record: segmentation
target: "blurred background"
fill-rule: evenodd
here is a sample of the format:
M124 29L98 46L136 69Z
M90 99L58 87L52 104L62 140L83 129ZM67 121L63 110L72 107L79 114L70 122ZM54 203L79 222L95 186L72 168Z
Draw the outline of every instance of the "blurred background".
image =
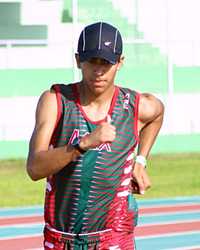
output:
M200 16L200 0L40 0L0 0L0 249L19 250L42 249L43 211L45 188L45 180L41 180L34 183L27 175L25 165L28 148L28 144L35 122L35 110L40 95L55 83L70 83L81 80L81 75L75 64L74 55L77 49L77 42L80 32L84 26L99 21L105 21L117 26L123 37L125 62L118 74L115 84L133 89L140 92L152 92L165 103L165 114L163 126L149 158L147 168L152 184L151 189L142 196L136 196L139 206L139 221L136 230L136 244L139 250L200 250L200 110L200 34L199 30Z
M1 0L0 5L0 115L0 158L25 157L27 153L28 144L34 124L34 117L36 105L38 98L44 90L49 89L53 83L70 83L80 79L80 73L76 68L74 57L76 50L78 36L83 26L98 21L106 21L119 28L124 40L124 48L125 62L117 77L116 84L134 89L140 92L151 92L163 100L166 110L164 124L156 144L153 149L153 153L199 152L200 148L200 117L199 113L200 99L200 35L199 31L200 15L200 0L103 0L99 1L85 0Z

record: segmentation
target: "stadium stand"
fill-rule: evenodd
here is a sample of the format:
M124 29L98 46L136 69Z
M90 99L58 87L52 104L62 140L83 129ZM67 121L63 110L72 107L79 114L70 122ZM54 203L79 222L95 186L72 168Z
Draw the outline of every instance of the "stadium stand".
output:
M72 16L72 3L73 2L64 0L62 15L62 22L65 23L71 23L73 19Z
M146 83L150 86L149 91L158 92L167 92L166 77L166 56L161 55L158 49L153 47L150 43L138 44L124 44L124 53L126 58L126 62L117 80L120 83L127 87L133 84L137 89L146 90ZM22 96L24 94L24 90L19 91L24 82L27 82L26 72L23 68L23 61L24 63L24 68L28 68L27 71L30 75L37 75L39 79L37 79L38 85L38 92L35 91L31 92L32 88L28 89L29 95L41 93L41 86L48 86L50 78L45 77L47 71L54 67L54 71L55 75L52 79L57 79L56 75L63 70L58 68L58 64L61 60L55 60L55 64L49 64L53 61L46 59L45 49L35 49L30 47L26 49L24 48L14 50L13 47L10 51L9 56L13 57L10 64L12 68L19 68L19 70L15 70L16 79L18 79L15 84L12 90L12 94L20 92ZM117 23L117 25L122 32L125 40L128 39L139 39L142 37L142 33L138 31L136 27L128 23L128 18L120 16L120 11L116 9L113 9L111 1L105 0L99 4L97 3L94 9L93 1L89 0L85 1L79 1L78 10L80 18L79 22L86 24L91 22L91 19L94 22L99 20L98 16L101 16L101 20ZM55 34L52 38L57 36L61 41L63 30L60 28L66 25L71 25L69 23L63 24L61 19L59 24L57 19L52 26L50 23L48 26L49 31L48 35ZM66 77L63 78L63 81L72 81L71 76L67 74L73 67L73 61L71 60L71 67L69 61L66 72ZM65 12L66 8L69 8L69 13L71 13L71 8L70 1L64 1L62 13ZM10 79L10 70L8 69L3 72L0 77L5 83L6 71ZM31 69L34 59L39 67L38 74L34 74L37 68ZM46 49L46 53L52 54L52 58L56 58L56 55L50 49L50 45ZM32 61L25 59L27 53L31 54ZM139 73L143 71L149 74L149 79L143 77L146 75ZM58 46L52 48L58 52L61 47L59 43ZM6 95L10 92L6 90L1 95ZM39 55L39 62L35 59L35 55ZM17 57L22 59L14 64ZM22 2L22 9L24 12L24 6L26 4ZM69 41L64 45L67 46L73 41ZM29 80L29 86L33 85L30 78ZM70 59L74 55L68 50L70 54ZM42 84L38 84L41 82L40 78L44 80ZM56 29L58 32L51 32ZM46 68L48 69L43 70L40 68ZM162 60L162 66L159 65ZM35 0L39 8L41 8ZM41 65L44 60L43 67ZM19 3L16 4L19 8ZM29 20L25 18L27 22ZM62 55L64 57L63 52Z
M27 139L29 139L33 124L35 106L39 95L56 82L74 82L74 44L82 27L92 22L101 20L112 23L119 28L124 38L124 48L125 62L117 78L117 83L126 87L130 87L143 92L151 92L156 94L164 101L166 108L166 118L161 133L161 140L155 148L156 153L174 150L186 141L191 142L185 145L184 151L190 149L196 151L200 146L197 139L200 133L200 118L196 116L193 107L199 106L200 94L200 46L197 26L199 18L197 5L198 1L194 0L186 1L175 0L171 1L159 0L150 1L146 0L103 0L99 1L89 0L78 0L78 25L73 24L73 16L72 1L66 0L9 0L0 0L0 80L1 84L0 101L0 107L6 106L6 110L0 108L0 116L5 118L0 121L0 149L7 144L7 152L0 154L0 158L20 154L18 149L21 148L21 157L27 149ZM179 136L180 143L170 144L174 135ZM9 114L14 112L15 124L9 122ZM182 9L181 13L174 12L181 3ZM186 13L194 13L188 21ZM18 119L18 117L26 117L26 119ZM173 86L169 86L170 80ZM169 6L165 6L167 1ZM175 26L175 16L177 21ZM184 33L184 28L188 31Z
M112 2L111 2L107 0L102 0L100 4L96 3L94 8L93 0L86 0L84 1L79 1L78 4L79 15L79 19L78 19L80 23L86 23L86 24L91 22L91 20L94 22L99 21L99 19L106 22L110 22L114 24L118 27L121 32L123 37L126 38L140 38L142 35L142 33L139 33L136 26L131 24L129 24L127 19L121 16L120 11L121 10L115 9L113 7Z
M41 25L21 25L20 22L20 13L21 3L19 2L0 2L0 39L3 40L14 40L21 39L19 40L26 39L47 39L47 26Z
M1 88L0 97L31 96L37 96L41 94L44 90L49 89L50 85L57 82L73 82L73 70L70 68L66 69L14 69L0 70L0 76Z
M148 91L155 93L167 93L167 73L166 69L167 65L167 60L166 56L162 56L158 48L153 47L147 43L141 44L125 44L124 52L125 58L125 63L123 67L119 73L117 80L125 86L128 87L135 86L133 87L141 91L145 91L148 85ZM148 77L144 76L148 75Z

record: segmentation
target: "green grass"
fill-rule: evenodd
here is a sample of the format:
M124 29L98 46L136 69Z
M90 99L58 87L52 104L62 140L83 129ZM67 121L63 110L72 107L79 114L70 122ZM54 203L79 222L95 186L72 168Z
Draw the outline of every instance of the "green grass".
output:
M44 196L44 180L36 182L31 181L26 172L25 167L25 161L20 159L21 160L0 160L0 198L1 196L0 203L0 207L20 206L24 206L38 204L42 204Z
M158 155L150 158L148 162L149 162L147 170L151 179L152 185L151 189L145 194L144 198L149 198L170 197L181 196L200 195L200 154L176 154L172 155Z
M148 167L147 169L152 182L152 188L143 196L136 196L139 198L158 198L182 196L199 195L200 193L200 154L177 154L175 155L153 155L148 161ZM20 206L35 205L42 205L44 198L44 191L45 181L43 180L35 182L31 181L26 172L25 167L25 162L22 158L21 160L0 160L0 207Z

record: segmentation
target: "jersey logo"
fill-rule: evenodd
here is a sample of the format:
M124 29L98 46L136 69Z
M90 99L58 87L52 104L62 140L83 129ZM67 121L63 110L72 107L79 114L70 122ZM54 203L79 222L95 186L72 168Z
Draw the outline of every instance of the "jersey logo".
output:
M79 129L74 129L74 130L69 140L68 144L72 144L75 139L78 138L79 140Z
M111 152L111 148L109 143L104 143L102 144L98 147L94 150L96 150L100 151L104 150L108 152Z
M106 150L104 151L111 152L111 148L109 143L102 143L101 145L91 150L101 151ZM80 133L79 129L74 129L74 130L69 140L68 144L72 144L75 139L78 139L79 142L80 138ZM90 133L86 132L83 136L87 135L88 134Z
M123 99L123 107L124 109L128 109L129 104L130 100L130 93L127 93Z

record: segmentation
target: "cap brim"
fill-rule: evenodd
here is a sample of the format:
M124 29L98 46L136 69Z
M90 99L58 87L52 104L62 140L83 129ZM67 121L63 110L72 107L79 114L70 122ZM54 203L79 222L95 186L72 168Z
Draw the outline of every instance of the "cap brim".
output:
M112 64L116 64L119 59L120 55L115 54L109 51L97 50L93 51L87 51L79 53L79 57L81 62L87 61L91 59L92 58L100 58L105 60Z

